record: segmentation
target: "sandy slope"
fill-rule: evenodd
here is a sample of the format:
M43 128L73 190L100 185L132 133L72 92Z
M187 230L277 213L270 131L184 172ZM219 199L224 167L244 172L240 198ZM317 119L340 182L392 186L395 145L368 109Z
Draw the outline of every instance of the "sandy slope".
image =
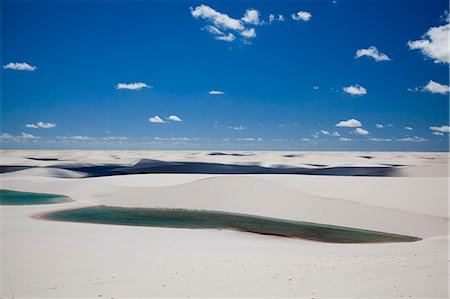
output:
M160 296L253 297L371 297L376 298L409 296L417 298L447 297L447 225L447 153L320 153L246 152L244 156L212 155L208 152L162 152L10 151L2 153L2 165L54 166L65 163L95 165L120 161L131 166L141 158L158 159L166 161L196 161L220 163L255 163L266 166L283 165L317 167L308 164L365 166L390 164L401 165L402 177L375 177L276 175L150 174L87 178L78 172L50 167L30 169L0 175L0 188L65 194L76 200L72 203L45 206L1 207L1 297L49 297L53 296L96 297L156 297ZM94 204L147 207L166 207L219 210L371 229L423 237L423 241L413 243L344 245L313 242L228 231L171 229L54 222L30 218L39 212ZM61 159L57 161L30 160L26 157Z

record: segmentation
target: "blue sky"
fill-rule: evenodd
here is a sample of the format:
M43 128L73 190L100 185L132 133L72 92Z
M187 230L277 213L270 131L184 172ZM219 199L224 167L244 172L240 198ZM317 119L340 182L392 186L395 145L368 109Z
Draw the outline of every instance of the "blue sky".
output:
M393 150L448 151L449 119L448 1L338 1L199 1L110 1L34 2L2 1L1 13L2 93L1 141L3 148L42 149L199 149L316 150Z

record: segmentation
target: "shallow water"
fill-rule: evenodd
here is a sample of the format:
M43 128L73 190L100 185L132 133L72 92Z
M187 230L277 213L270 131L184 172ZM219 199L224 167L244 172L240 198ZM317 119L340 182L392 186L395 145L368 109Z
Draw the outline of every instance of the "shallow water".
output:
M48 194L35 193L14 191L10 190L0 189L0 205L26 205L47 204L51 204L69 202L72 200L67 197L62 195Z
M288 237L293 237L323 242L344 243L369 243L392 242L410 242L420 240L419 238L373 231L295 221L240 214L210 211L171 209L137 208L130 208L103 206L85 208L53 212L46 214L41 218L52 220L108 224L144 226L195 229L229 229L255 233Z

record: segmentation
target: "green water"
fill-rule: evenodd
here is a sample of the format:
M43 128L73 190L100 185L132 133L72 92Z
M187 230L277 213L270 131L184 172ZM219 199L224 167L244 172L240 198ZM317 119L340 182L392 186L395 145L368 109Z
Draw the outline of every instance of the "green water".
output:
M46 194L25 192L21 192L8 190L0 189L0 205L25 205L48 204L53 204L58 203L69 202L72 200L66 196L51 194Z
M211 211L207 211L172 209L130 208L103 206L84 208L54 212L44 215L44 219L65 221L123 225L197 229L227 229L271 235L300 238L317 241L339 243L369 243L392 242L410 242L420 240L414 237L342 227L295 221L239 214Z

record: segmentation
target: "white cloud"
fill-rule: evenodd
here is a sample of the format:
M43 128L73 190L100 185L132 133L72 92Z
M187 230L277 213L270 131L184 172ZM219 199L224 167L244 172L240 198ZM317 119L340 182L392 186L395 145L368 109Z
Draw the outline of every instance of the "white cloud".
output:
M247 9L245 12L244 17L240 19L248 24L257 25L261 24L260 19L259 21L260 14L258 10L252 9Z
M269 23L273 23L275 21L283 22L285 21L285 17L284 16L280 14L277 16L273 15L275 14L270 14L269 17Z
M363 124L359 121L355 119L351 119L344 121L340 121L339 123L334 126L338 127L361 127L362 125Z
M226 34L226 33L223 32L216 27L210 25L206 25L203 29L214 35L216 35L214 38L217 40L228 41L226 42L231 42L235 40L235 36L231 33Z
M414 130L412 129L414 128L408 126L403 128L406 130L411 131Z
M381 61L389 61L391 60L386 54L382 53L380 53L376 47L372 46L366 49L361 49L357 50L356 55L355 53L355 58L359 58L363 56L367 56L372 58L376 61L378 62Z
M145 83L140 82L136 82L134 83L118 83L116 86L117 89L122 89L135 90L139 90L143 88L152 88L152 86L150 86Z
M224 30L232 30L241 31L245 29L244 25L240 20L234 19L225 14L218 12L210 7L202 4L198 6L194 9L191 8L191 13L193 17L198 18L202 18L210 21L217 27Z
M157 114L156 116L152 117L149 118L149 122L154 123L165 123L165 121L161 119Z
M367 90L363 87L357 84L355 85L348 86L343 88L344 92L348 93L348 94L361 96L367 94Z
M397 139L398 141L407 142L421 142L428 141L422 137L414 136L412 137L408 137Z
M210 95L223 95L224 93L223 91L213 90L212 90L208 92Z
M310 20L312 16L311 13L303 11L300 11L296 13L291 15L292 19L296 21L297 21L301 20L306 22Z
M450 133L450 127L446 125L444 125L439 127L435 126L431 126L430 129L430 130L439 132L444 133Z
M32 66L24 62L22 63L9 63L3 66L3 69L7 69L23 71L34 71L38 68L36 66Z
M369 135L369 131L366 130L361 128L356 128L354 131L355 134L362 135Z
M432 132L432 135L439 136L443 136L444 134L445 133L437 132Z
M245 130L246 128L244 126L240 125L239 126L229 127L229 129L241 131L239 130Z
M318 86L313 86L313 90L319 90L320 87Z
M352 140L349 138L342 137L338 139L341 141L347 142Z
M56 124L54 123L46 122L42 122L40 121L36 123L26 124L27 129L28 128L42 128L47 129L56 127Z
M247 29L240 32L241 36L245 37L246 38L252 38L256 37L256 33L254 28L249 28L251 29Z
M370 141L383 142L388 142L393 141L393 139L389 138L369 138Z
M321 130L320 132L324 135L330 135L330 132L325 130Z
M215 38L216 40L220 40L228 42L231 42L235 40L235 36L231 33L229 33L225 35L217 36Z
M379 128L383 128L385 127L381 124L377 123L376 126L376 128L381 129Z
M449 24L450 19L447 15L447 24L440 26L436 27L432 27L423 35L421 39L414 41L408 41L407 45L408 45L410 49L419 50L423 53L422 54L434 60L435 63L450 63L450 47L448 46L449 42L450 22Z
M444 95L450 92L450 88L448 85L444 85L431 80L423 87L422 91L427 91L433 93L443 94Z
M38 139L41 138L32 134L24 133L22 133L20 137L20 138L25 139Z
M335 131L332 133L331 134L331 135L337 137L341 136L339 132Z
M58 139L67 140L84 141L92 141L96 139L94 138L85 136L77 135L75 136L61 136L56 138Z
M260 138L246 137L248 138L238 138L235 140L242 141L261 141L264 139Z
M0 140L7 140L15 138L11 135L7 133L0 133Z
M177 122L182 122L181 118L177 117L179 116L173 115L171 115L166 119Z

